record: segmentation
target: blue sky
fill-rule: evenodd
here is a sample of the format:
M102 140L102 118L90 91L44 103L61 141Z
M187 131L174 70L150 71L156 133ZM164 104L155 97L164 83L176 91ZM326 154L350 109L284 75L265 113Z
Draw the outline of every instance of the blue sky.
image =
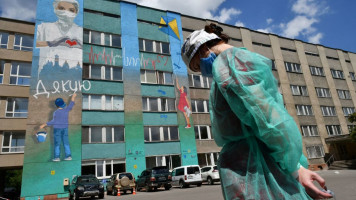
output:
M228 24L242 26L254 30L271 33L290 38L298 39L307 42L324 45L328 47L340 49L356 53L356 0L194 0L188 1L166 0L126 0L138 4L165 10L169 10L196 17L216 20ZM36 4L37 0L0 0L0 16L4 17L24 20L29 21L34 21L36 9Z

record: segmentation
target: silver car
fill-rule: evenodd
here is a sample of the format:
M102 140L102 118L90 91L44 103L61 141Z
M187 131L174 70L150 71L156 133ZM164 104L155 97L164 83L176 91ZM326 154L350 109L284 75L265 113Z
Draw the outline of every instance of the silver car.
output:
M220 180L220 178L218 170L216 165L212 166L206 166L202 168L201 169L201 173L202 181L204 182L208 182L208 184L213 185L215 181L216 182L219 182Z

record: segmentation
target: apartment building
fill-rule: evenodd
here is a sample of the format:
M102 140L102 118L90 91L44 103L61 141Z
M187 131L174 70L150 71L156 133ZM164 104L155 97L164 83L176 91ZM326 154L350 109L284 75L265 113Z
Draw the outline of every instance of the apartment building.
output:
M273 73L279 84L286 108L296 121L303 137L303 152L314 170L327 167L326 162L329 157L339 160L356 158L356 152L348 131L354 126L346 120L348 115L355 111L356 57L354 53L265 33L180 14L141 6L123 1L105 0L78 0L75 22L76 31L63 41L43 39L42 28L56 21L55 14L48 11L56 8L44 0L38 0L36 38L32 41L35 30L34 24L1 18L0 28L1 38L0 59L1 63L0 84L0 121L1 145L0 165L3 178L7 169L24 169L22 187L22 197L50 196L57 198L67 198L66 188L63 181L79 174L94 174L101 180L108 179L113 173L128 171L138 176L144 168L165 165L171 169L180 165L195 164L202 166L216 164L221 148L214 143L209 113L209 93L212 79L196 74L190 73L180 57L180 48L185 38L192 32L212 22L218 24L231 37L230 44L259 53L273 60ZM51 121L56 108L55 100L61 97L68 106L74 93L78 95L73 108L69 113L68 133L72 160L67 160L63 150L59 162L54 162L54 146L51 127L47 128L48 137L44 143L38 142L35 136L41 124ZM188 118L180 108L186 95L193 112ZM32 45L36 48L32 56Z
M35 24L33 23L4 18L0 18L0 142L1 146L0 163L0 179L5 181L0 182L0 195L3 192L5 187L9 187L9 178L22 173L24 154L25 136L27 121L29 88L31 71L32 53L33 39Z

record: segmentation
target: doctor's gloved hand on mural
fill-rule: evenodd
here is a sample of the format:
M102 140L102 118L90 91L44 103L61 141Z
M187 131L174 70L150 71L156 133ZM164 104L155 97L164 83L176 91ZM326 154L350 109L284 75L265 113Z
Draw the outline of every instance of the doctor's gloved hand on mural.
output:
M71 101L67 107L66 104L62 98L57 98L55 101L55 105L57 106L57 110L53 113L53 119L50 121L46 123L41 125L40 128L42 129L47 126L53 126L54 142L54 156L53 161L55 162L60 161L60 146L62 142L63 144L65 153L65 157L64 160L72 160L70 147L69 143L68 132L68 125L69 125L68 121L69 111L71 111L75 103L75 99L77 95L78 94L74 93L71 98Z
M75 24L74 20L78 13L79 9L79 3L75 0L54 0L53 4L54 12L58 19L56 22L43 23L37 26L37 36L36 47L52 47L63 46L73 48L82 48L82 35L77 33L82 33L82 28Z
M187 37L182 48L182 57L187 66L194 72L201 72L203 76L214 77L210 93L209 105L213 136L217 145L223 147L219 155L218 165L224 198L228 200L233 199L291 199L332 198L330 194L321 191L312 182L316 181L325 189L325 181L317 174L307 169L308 165L306 157L302 154L302 139L297 124L284 107L282 96L278 91L278 83L271 70L271 60L261 55L249 51L244 48L237 48L227 44L230 37L223 33L222 28L212 23L201 30L195 31Z

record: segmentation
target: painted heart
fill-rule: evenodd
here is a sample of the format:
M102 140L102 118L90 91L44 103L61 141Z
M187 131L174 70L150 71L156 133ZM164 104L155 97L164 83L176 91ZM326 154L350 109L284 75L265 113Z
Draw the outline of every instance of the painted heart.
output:
M77 45L77 43L74 39L74 41L68 40L64 41L71 46Z

